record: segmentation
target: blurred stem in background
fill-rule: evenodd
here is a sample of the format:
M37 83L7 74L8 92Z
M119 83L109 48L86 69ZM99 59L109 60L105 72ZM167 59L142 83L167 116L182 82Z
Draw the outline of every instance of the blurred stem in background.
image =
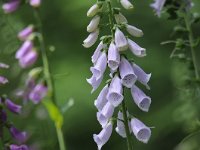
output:
M42 28L42 23L39 12L38 8L34 8L34 14L40 34L38 37L40 45L41 54L42 54L43 67L43 71L45 79L47 83L48 89L48 98L53 102L48 104L46 103L44 103L47 108L48 111L51 117L54 122L56 128L57 136L59 144L60 150L66 150L65 144L64 142L64 138L62 130L62 118L59 108L58 108L55 96L54 84L52 76L50 70L49 62L48 59L45 45ZM55 117L61 117L60 121ZM56 113L60 115L57 116L52 116L56 114ZM53 113L50 111L54 111L55 114L51 114Z

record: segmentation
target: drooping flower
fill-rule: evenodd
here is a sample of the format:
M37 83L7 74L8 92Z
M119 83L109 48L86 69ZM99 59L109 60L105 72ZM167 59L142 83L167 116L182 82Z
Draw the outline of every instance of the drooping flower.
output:
M129 48L133 54L139 57L142 57L146 56L146 49L141 47L136 43L133 41L129 39L128 38L128 42Z
M48 89L43 83L40 83L36 85L30 93L29 96L30 100L35 104L37 104L47 95Z
M126 25L126 29L129 34L135 37L142 37L143 35L143 31L142 30L137 28L134 26L130 25Z
M24 145L18 145L12 144L9 146L10 150L29 150L28 146Z
M106 46L107 45L103 44L102 40L97 47L94 53L91 58L92 59L92 63L94 63L94 65L97 61L101 53L101 52Z
M18 50L15 56L18 60L19 59L21 58L26 54L33 49L33 45L32 41L28 40L27 41L26 40Z
M83 46L86 48L88 48L95 44L96 40L97 41L99 33L99 29L96 29L94 32L90 33L88 37L83 41Z
M108 91L108 85L106 85L101 91L99 95L95 101L94 104L98 110L99 111L101 111L107 102L107 98L106 98Z
M95 4L88 10L87 15L89 17L93 17L94 16L101 10L99 5L97 4Z
M123 120L124 122L123 114L120 110L118 113L118 115L117 120L118 118L117 123L117 128L116 126L115 130L121 137L126 138L127 137L124 123ZM129 128L130 134L132 131L130 126L130 122L129 124ZM127 116L129 116L129 114L127 111Z
M119 14L115 14L114 16L117 23L118 24L127 24L128 22L125 16L123 15L121 14L123 13L117 13Z
M5 84L9 82L8 79L2 76L0 76L0 85L3 84Z
M38 57L38 53L34 50L32 50L30 51L24 55L24 56L19 59L19 63L22 68L26 68L33 65L36 61Z
M115 71L119 66L120 62L120 55L118 50L117 49L117 48L113 42L111 42L111 43L108 50L108 66L109 66L111 70Z
M126 9L129 10L129 9L133 9L134 7L129 0L120 0L121 5Z
M149 127L148 127L143 123L139 120L135 118L134 118L132 119L131 120L131 127L134 134L138 140L144 143L148 143L149 140L151 135L151 131Z
M109 87L109 91L107 95L107 98L110 103L115 107L117 107L120 103L121 105L121 103L124 98L122 94L123 94L123 91L121 82L120 78L116 75L112 80L111 83Z
M137 79L140 83L141 83L146 86L147 89L151 89L150 88L148 85L148 83L151 77L151 73L149 74L145 73L142 69L142 68L137 65L138 64L132 63L132 65L135 75L136 73Z
M117 47L119 51L123 51L127 50L128 46L128 44L127 40L122 31L118 30L120 29L118 27L115 32L115 41L116 47Z
M16 141L20 143L24 143L27 139L27 133L23 131L23 132L18 130L18 129L13 126L10 128L10 132L12 136Z
M29 2L31 6L35 7L39 7L41 3L41 0L30 0Z
M20 0L10 0L10 1L4 4L3 5L2 7L5 13L11 13L17 10L20 4Z
M128 88L131 88L136 81L137 80L137 76L135 74L131 65L128 60L123 57L122 56L121 61L119 68L121 79L123 85Z
M91 72L92 72L96 79L97 80L99 80L103 75L106 69L107 65L107 57L105 52L101 52L99 57L97 61L94 66L90 68Z
M142 110L146 112L148 112L151 102L151 98L145 95L143 91L138 88L138 87L134 85L131 89L131 93L134 101L138 107Z
M167 0L155 0L153 1L155 2L150 5L155 11L158 17L159 16L160 17L161 16L161 12L163 8L166 1Z
M18 38L23 41L27 40L29 36L33 33L33 25L29 25L29 26L25 28L21 31L18 33Z
M87 27L87 31L90 32L94 32L98 27L100 20L100 16L98 15L96 15L91 21Z
M107 143L107 142L109 139L112 133L113 127L112 123L110 121L103 129L99 134L94 134L93 136L94 140L96 143L98 147L98 150L101 150L102 146L106 143Z
M6 99L5 102L6 107L12 112L14 113L18 113L17 114L21 113L21 112L22 107L21 106L14 103L10 100L8 99Z
M87 79L87 81L93 88L91 92L92 93L98 88L102 81L103 77L103 76L97 80L95 76L94 75L89 79Z

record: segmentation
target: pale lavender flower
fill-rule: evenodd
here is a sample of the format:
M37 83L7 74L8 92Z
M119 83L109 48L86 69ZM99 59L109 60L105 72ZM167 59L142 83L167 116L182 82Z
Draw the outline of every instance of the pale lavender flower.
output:
M137 65L134 63L132 63L132 65L135 75L136 73L137 79L140 83L141 83L146 86L147 89L151 89L150 88L148 85L148 83L151 77L151 73L149 74L145 73L142 69L143 68L141 68Z
M24 55L24 56L19 59L19 63L22 68L26 68L34 64L36 61L38 57L38 53L34 50L32 50L30 51Z
M114 14L115 19L118 25L119 24L127 24L128 22L125 16L120 13L116 14Z
M5 64L0 62L0 68L3 69L8 69L9 67L9 65Z
M107 45L103 44L102 40L97 47L94 53L91 58L93 63L95 64L97 61L101 53L101 52L106 46Z
M31 6L35 7L39 7L41 3L41 0L30 0L29 2Z
M87 27L87 31L90 32L94 32L98 27L100 20L100 16L98 15L96 15L91 21Z
M116 75L112 80L110 85L108 95L107 93L107 98L110 103L115 107L117 107L122 102L124 98L122 94L123 94L123 91L121 82L120 78Z
M101 112L97 112L97 119L101 126L104 127L105 127L105 126L108 122L109 118L105 117Z
M107 102L107 98L106 98L108 91L108 85L106 85L101 91L99 95L95 101L94 104L99 111L101 111Z
M8 99L6 99L5 102L6 107L12 112L17 114L21 113L21 109L22 107L21 106L14 103L12 101Z
M28 136L27 138L27 133L23 131L23 132L18 130L18 129L13 126L10 128L10 132L12 136L16 141L20 143L23 143L27 140Z
M133 9L134 7L129 0L120 0L121 5L126 9L129 10L129 9Z
M20 2L20 0L10 0L10 1L4 4L3 5L2 7L5 13L11 13L17 10L19 6Z
M136 37L142 37L143 35L143 31L142 30L137 28L134 26L130 25L126 25L126 29L129 34Z
M122 31L118 30L120 29L118 27L115 32L115 41L116 47L117 47L119 51L123 51L127 50L128 46L128 44L127 40Z
M151 131L149 127L148 127L143 123L139 120L135 118L134 117L131 121L131 127L134 134L138 140L144 143L148 143L149 140L151 135Z
M0 85L3 84L5 84L9 82L8 79L2 76L0 76Z
M121 78L122 84L128 88L131 88L136 81L137 80L137 76L135 74L131 65L128 60L123 57L122 56L121 61L119 68Z
M18 33L18 38L23 41L28 39L28 38L33 32L33 25L29 25L29 26L25 28L21 31Z
M96 80L99 80L103 75L106 69L107 65L107 57L105 52L101 52L99 57L95 65L93 65L95 66L90 68L90 69L93 74L96 78Z
M48 89L43 83L38 83L40 84L37 84L31 92L30 91L29 97L31 101L35 104L37 104L47 95Z
M95 4L88 10L87 15L89 17L93 17L94 16L101 10L99 5L97 4Z
M23 43L23 44L18 50L15 56L18 60L19 59L25 55L26 54L33 49L33 45L32 41L28 40Z
M111 42L111 43L108 50L108 66L109 66L111 70L115 71L118 67L120 63L120 55L118 50L117 49L116 44L115 46L114 42Z
M134 101L139 108L144 111L147 112L149 111L149 109L151 102L151 98L145 95L145 93L136 86L134 85L131 89L131 93L134 100Z
M146 56L146 49L141 47L136 43L133 41L129 39L128 38L128 42L129 48L133 54L139 57L142 57Z
M92 93L98 88L102 81L103 77L103 76L97 80L95 76L93 75L90 79L86 79L87 81L93 88L91 92Z
M159 16L160 17L161 16L161 12L163 8L166 1L167 0L155 0L153 1L155 2L150 5L155 11L158 17Z
M96 143L98 147L98 150L101 150L102 146L106 143L107 143L112 133L113 127L112 123L110 121L103 129L99 134L94 134L93 136L94 140Z
M120 110L118 113L117 127L115 129L116 131L121 137L126 138L127 137L124 123L123 120L124 122L123 114ZM130 134L132 132L131 127L129 122L129 128ZM129 116L129 114L127 111L127 116Z
M94 32L90 33L88 37L83 41L83 46L86 48L88 48L95 44L96 40L97 41L99 33L99 29L96 29Z
M25 145L18 145L12 144L9 146L10 150L29 150L29 148Z

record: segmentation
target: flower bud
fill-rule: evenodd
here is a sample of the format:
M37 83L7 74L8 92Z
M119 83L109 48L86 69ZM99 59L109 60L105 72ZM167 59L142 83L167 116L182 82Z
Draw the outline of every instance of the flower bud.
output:
M133 9L134 7L129 0L120 0L121 5L126 9L129 10L129 9Z
M134 26L128 25L126 25L126 29L129 34L136 37L142 37L143 35L143 31L139 29Z
M100 10L100 8L98 4L95 4L88 10L87 15L88 17L92 17L96 15Z
M100 16L98 15L94 17L91 21L87 27L87 31L90 32L94 32L98 27L100 20Z

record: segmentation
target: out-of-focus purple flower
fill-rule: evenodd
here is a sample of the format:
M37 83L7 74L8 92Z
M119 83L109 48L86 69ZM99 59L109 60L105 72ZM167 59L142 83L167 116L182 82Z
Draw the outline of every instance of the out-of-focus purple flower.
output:
M27 133L23 131L23 132L18 130L18 129L13 126L10 128L10 132L12 136L16 141L20 143L24 143L27 139Z
M0 119L2 122L6 122L7 120L7 115L5 111L4 110L0 110Z
M101 111L107 102L107 98L106 98L108 91L108 85L106 85L102 90L97 98L94 103L94 104L99 111Z
M145 125L139 120L135 118L134 117L131 121L131 127L134 134L138 140L144 143L148 143L149 140L151 135L151 131L150 128Z
M117 47L119 51L123 51L127 50L128 46L128 44L127 40L122 31L118 30L120 29L118 27L115 32L115 41L116 47Z
M19 59L21 58L26 54L33 49L33 45L32 41L28 40L23 43L23 44L18 50L15 56L18 60Z
M98 38L99 33L99 29L96 29L94 32L90 33L88 37L83 41L83 45L85 48L89 48L93 45L94 45Z
M121 78L122 84L128 88L131 88L136 81L137 80L137 76L135 74L131 65L128 60L123 57L122 56L121 61L119 68Z
M109 66L111 70L115 71L118 67L120 63L120 55L118 50L117 49L116 44L115 46L114 42L111 42L110 47L109 45L108 56L108 66Z
M8 79L2 76L0 76L0 85L3 84L4 84L8 83Z
M18 38L23 41L28 39L28 38L33 32L33 25L29 25L29 26L25 28L21 31L18 33Z
M38 57L38 53L34 50L32 50L30 51L22 57L19 59L19 63L22 68L26 68L33 65L36 61Z
M98 27L100 20L100 16L98 15L96 15L91 21L87 27L87 31L90 32L94 32Z
M147 112L149 111L149 109L151 102L151 98L145 95L145 93L136 86L134 85L131 89L131 93L134 100L134 101L139 108L144 111Z
M98 147L98 150L101 150L102 146L106 143L107 143L107 142L109 139L112 133L113 127L112 123L110 121L97 136L97 134L94 134L93 136L94 140L96 143Z
M154 0L154 4L153 2L150 6L153 8L157 15L158 16L160 17L161 16L161 12L163 8L166 1L167 0Z
M24 145L18 145L20 146L13 144L12 144L9 146L10 150L29 150L28 146Z
M6 99L5 102L6 107L12 112L17 114L21 113L22 106L21 108L21 106L14 103L10 100L8 99Z
M31 92L30 91L29 97L31 101L35 104L38 104L46 95L48 91L48 88L42 83L38 83L40 84L37 84Z
M17 10L19 6L20 2L20 0L10 0L10 1L4 4L3 5L2 7L5 13L11 13Z
M107 65L107 57L105 52L101 52L99 57L95 65L93 65L95 66L90 68L90 69L94 76L95 76L96 80L99 80L103 75L106 69Z
M118 113L117 127L115 129L118 134L124 138L128 137L126 135L126 133L125 126L123 120L124 122L123 114L120 110ZM132 132L131 127L129 122L129 128L130 134ZM127 111L127 116L129 116L129 114Z
M102 40L97 47L94 53L91 58L93 63L95 64L97 61L101 53L101 50L105 48L106 46L107 45L103 44Z
M123 91L121 82L120 78L116 75L112 80L110 85L108 95L107 93L107 98L110 103L115 107L117 107L120 103L121 105L121 103L124 98L122 94L123 94Z
M148 85L149 79L150 81L151 73L149 74L145 73L142 69L143 68L141 68L137 65L134 63L132 65L135 75L136 73L137 79L140 83L141 83L146 86L147 89L151 89L150 88Z
M133 54L139 57L142 57L146 56L146 49L141 47L136 43L133 41L129 39L128 38L128 42L129 48Z
M3 69L8 69L9 67L10 66L1 62L0 63L0 68Z
M41 0L30 0L29 2L31 6L35 7L39 7L41 3Z

